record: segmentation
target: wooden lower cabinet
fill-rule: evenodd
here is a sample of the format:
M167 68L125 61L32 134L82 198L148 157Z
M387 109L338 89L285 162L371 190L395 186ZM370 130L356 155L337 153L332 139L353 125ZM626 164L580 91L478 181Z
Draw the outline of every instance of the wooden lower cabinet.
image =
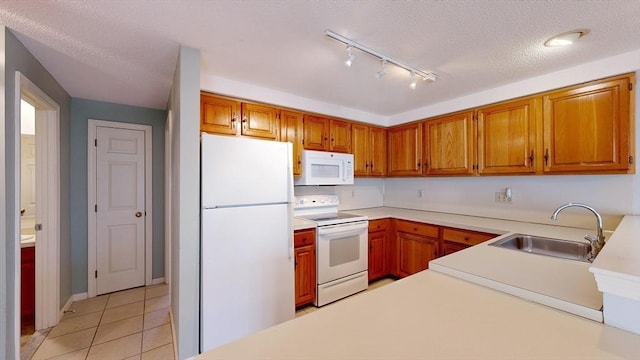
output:
M481 243L496 237L500 235L460 229L443 227L442 230L442 247L440 256L444 256L455 252Z
M21 322L22 326L34 324L35 322L35 247L26 247L21 249Z
M428 269L428 263L439 256L439 226L402 220L396 220L396 234L395 238L396 256L396 268L393 274L402 277L408 276L423 270Z
M403 277L411 275L423 270L428 269L428 262L438 257L438 240L404 233L397 233L399 256L398 264L399 270L399 275Z
M371 281L387 276L389 273L389 254L389 229L390 219L379 219L377 220L371 220L369 224L368 245L369 243L368 260L368 280Z
M311 303L315 300L316 292L316 266L315 243L315 228L308 230L299 230L294 233L294 247L295 269L295 306L297 307Z

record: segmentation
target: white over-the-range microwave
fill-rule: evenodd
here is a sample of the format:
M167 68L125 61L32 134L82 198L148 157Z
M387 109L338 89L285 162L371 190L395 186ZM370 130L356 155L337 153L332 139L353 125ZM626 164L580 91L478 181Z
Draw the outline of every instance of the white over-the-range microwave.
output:
M302 173L300 177L295 179L295 185L348 185L354 183L353 154L318 151L308 150L304 150L302 157Z

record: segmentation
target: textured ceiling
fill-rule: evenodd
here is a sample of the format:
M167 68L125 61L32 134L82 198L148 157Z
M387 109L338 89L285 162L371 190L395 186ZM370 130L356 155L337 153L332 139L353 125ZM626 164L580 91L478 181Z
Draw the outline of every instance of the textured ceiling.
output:
M290 0L286 1L142 1L5 1L0 1L0 23L13 30L17 36L72 96L154 108L165 108L175 67L179 45L184 44L202 50L201 71L205 73L384 116L389 116L457 97L614 55L640 49L640 0L586 1L325 1ZM373 76L380 66L374 58L358 52L352 68L342 66L346 56L345 46L324 36L327 28L414 67L440 75L436 83L419 83L416 90L409 89L409 74L389 65L387 75L378 80ZM544 48L543 41L559 33L580 28L589 28L591 32L570 48Z

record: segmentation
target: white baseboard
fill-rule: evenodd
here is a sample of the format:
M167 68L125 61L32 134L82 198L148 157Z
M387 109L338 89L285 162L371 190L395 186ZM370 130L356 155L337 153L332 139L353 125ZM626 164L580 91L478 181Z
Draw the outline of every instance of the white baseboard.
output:
M78 301L78 299L76 299L76 296L81 295L83 295L83 294L76 294L69 297L69 298L63 307L60 311L58 315L58 322L57 320L58 324L62 318L63 317L65 312L69 309L73 302ZM86 298L86 293L85 292L84 295L85 300Z
M164 284L165 282L165 278L163 277L159 278L153 279L152 278L151 285Z
M75 301L79 301L88 299L88 294L86 291L85 293L81 293L72 295L71 300L75 302Z

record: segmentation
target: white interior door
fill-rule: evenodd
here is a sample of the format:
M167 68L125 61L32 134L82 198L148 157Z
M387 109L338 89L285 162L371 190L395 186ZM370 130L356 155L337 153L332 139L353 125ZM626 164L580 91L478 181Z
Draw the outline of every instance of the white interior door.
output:
M145 131L105 127L97 127L96 180L96 233L96 285L97 295L138 286L145 285Z

